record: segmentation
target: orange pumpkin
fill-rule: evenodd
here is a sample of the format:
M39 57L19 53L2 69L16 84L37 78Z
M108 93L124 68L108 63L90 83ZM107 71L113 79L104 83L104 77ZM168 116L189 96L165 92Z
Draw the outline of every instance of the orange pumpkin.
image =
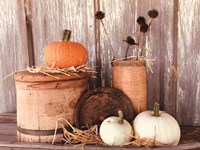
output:
M52 42L47 45L44 51L44 59L48 66L52 66L60 68L67 68L73 66L75 67L86 64L86 63L88 59L88 53L86 48L81 44L77 42L72 42L68 41L70 40L71 31L67 30L64 30L63 34L63 38L62 42Z

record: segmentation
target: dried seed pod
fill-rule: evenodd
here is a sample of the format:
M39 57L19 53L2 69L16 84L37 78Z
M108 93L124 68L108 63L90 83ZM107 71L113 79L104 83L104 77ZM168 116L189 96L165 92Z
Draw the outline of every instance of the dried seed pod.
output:
M139 18L138 16L137 23L141 26L147 23L146 22L146 21L144 17L140 16Z
M148 30L149 26L147 24L143 24L140 28L140 31L144 33L146 33Z
M157 10L153 9L151 10L149 10L148 15L150 18L156 18L158 15L159 14Z
M105 17L105 13L102 11L97 11L95 15L95 18L100 20L104 18Z
M122 40L124 41L131 45L138 45L135 41L131 36L128 36L126 40Z

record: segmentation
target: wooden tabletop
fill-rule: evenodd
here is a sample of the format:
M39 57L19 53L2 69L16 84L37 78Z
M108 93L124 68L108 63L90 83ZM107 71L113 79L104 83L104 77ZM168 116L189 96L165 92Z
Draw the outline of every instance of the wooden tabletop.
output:
M5 114L0 114L0 150L26 150L24 149L33 150L46 150L44 149L52 150L50 149L63 150L65 149L70 150L82 150L83 148L86 150L93 150L91 149L100 150L135 150L133 149L140 150L146 150L146 148L142 147L137 148L133 147L115 147L101 146L89 145L85 146L81 145L72 145L68 144L62 145L61 144L57 145L53 145L49 143L22 143L16 142L16 114L10 113L3 113ZM151 149L160 150L184 150L188 149L193 150L200 150L200 127L195 127L183 126L185 127L181 127L181 131L182 135L181 136L181 140L178 146L172 147L161 147L153 148Z

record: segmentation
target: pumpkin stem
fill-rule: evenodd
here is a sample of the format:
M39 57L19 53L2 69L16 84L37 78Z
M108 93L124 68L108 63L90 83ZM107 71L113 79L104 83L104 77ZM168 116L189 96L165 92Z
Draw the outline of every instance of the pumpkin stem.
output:
M63 31L62 40L64 42L70 41L71 35L71 31L67 29L66 29Z
M156 104L155 102L153 112L153 116L157 117L161 115L159 113L160 109L160 106L157 102Z
M118 112L119 122L118 120L119 124L123 124L124 122L123 118L124 120L124 118L122 110L118 110Z

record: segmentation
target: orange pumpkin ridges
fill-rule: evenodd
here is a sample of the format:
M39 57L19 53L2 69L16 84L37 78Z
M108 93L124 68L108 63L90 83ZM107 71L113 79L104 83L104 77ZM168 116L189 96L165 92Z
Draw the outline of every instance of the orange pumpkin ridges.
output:
M44 51L44 59L48 66L52 66L60 68L67 68L73 66L75 67L86 64L86 63L88 59L88 52L86 48L80 43L76 42L71 42L70 43L69 38L71 34L71 31L67 30L64 30L63 37L64 37L62 42L52 42L47 45Z

